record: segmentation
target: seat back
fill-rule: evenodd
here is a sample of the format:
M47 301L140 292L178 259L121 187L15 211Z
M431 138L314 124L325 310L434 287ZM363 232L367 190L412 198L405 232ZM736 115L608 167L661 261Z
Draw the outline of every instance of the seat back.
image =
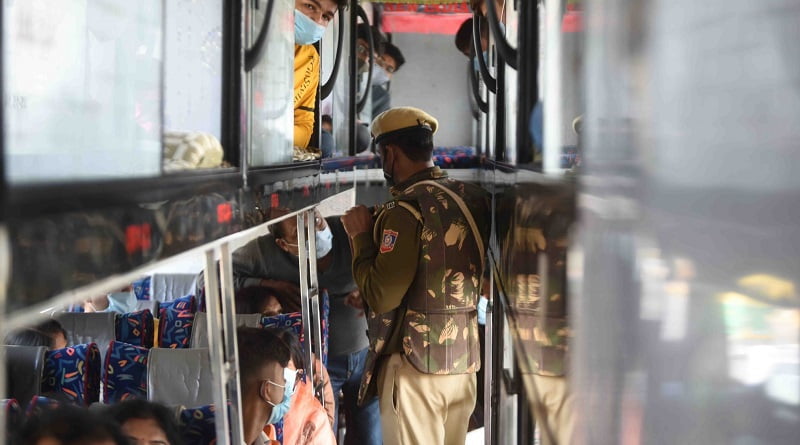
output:
M138 300L134 303L135 311L150 310L155 317L158 314L159 302L154 300Z
M196 299L192 296L186 296L173 301L165 303L161 303L159 311L159 346L163 348L188 348L190 343L194 319L194 315L196 311Z
M42 384L45 364L46 347L42 346L0 346L5 350L6 358L7 380L7 396L21 402L23 405L28 403L34 395L40 394Z
M216 443L215 414L215 405L207 405L195 408L185 409L180 413L179 420L184 445L211 445Z
M147 396L149 400L176 405L197 406L213 403L211 367L208 349L178 349L152 348L149 353L147 367Z
M162 302L168 302L185 296L194 294L197 274L153 274L151 278L150 285L151 292L150 299Z
M132 345L145 347L147 348L152 347L154 331L154 319L150 309L145 310L118 315L116 319L116 340L124 342Z
M54 314L55 317L67 332L67 342L68 346L92 343L96 343L101 346L101 349L105 349L111 341L116 339L116 314L112 312L76 313L63 312Z
M147 377L148 349L118 341L113 341L109 346L104 367L103 384L103 402L109 404L131 399L147 399Z
M101 360L100 352L95 342L86 344L76 345L47 352L44 370L44 378L41 391L46 394L51 394L61 397L79 405L88 406L92 403L99 401Z
M4 414L0 418L5 420L6 428L6 435L4 443L10 443L14 433L15 433L23 421L22 412L19 403L14 399L0 399L0 409Z
M194 323L192 327L191 348L197 348L208 347L208 320L206 312L199 312L195 314ZM237 327L261 327L262 314L236 314L236 321Z

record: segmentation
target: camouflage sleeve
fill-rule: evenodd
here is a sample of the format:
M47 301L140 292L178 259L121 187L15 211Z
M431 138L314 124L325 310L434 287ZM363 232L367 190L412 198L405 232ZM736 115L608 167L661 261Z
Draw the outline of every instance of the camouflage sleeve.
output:
M353 275L363 297L373 311L379 314L388 312L398 307L403 297L412 283L416 273L419 259L421 223L408 211L399 206L385 212L377 221L376 236L380 237L380 244L377 246L372 233L361 233L353 239Z

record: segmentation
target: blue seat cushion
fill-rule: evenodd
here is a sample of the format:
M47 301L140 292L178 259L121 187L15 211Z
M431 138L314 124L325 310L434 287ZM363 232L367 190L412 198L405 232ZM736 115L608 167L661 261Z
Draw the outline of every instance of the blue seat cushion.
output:
M190 344L192 326L196 310L196 301L194 295L189 295L172 301L160 304L159 327L159 346L165 348L188 348Z
M100 378L100 352L96 343L89 343L46 352L46 357L42 389L43 393L53 393L61 396L73 403L87 406L99 400Z
M133 345L149 348L153 346L154 316L148 308L143 310L119 315L116 320L116 340Z
M147 371L148 349L118 341L112 341L106 356L105 369L103 381L104 389L103 403L109 404L131 399L146 399L147 393Z

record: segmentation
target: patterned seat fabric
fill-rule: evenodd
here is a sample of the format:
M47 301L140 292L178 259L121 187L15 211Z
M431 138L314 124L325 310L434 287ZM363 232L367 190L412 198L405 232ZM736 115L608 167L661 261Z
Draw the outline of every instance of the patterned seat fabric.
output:
M292 328L293 330L300 340L301 344L304 344L304 338L302 326L302 315L299 311L294 313L282 314L271 316L264 316L261 320L261 326L264 328L268 327L281 328Z
M152 277L148 276L143 278L132 283L133 290L134 294L138 300L151 300L151 278Z
M42 388L43 393L52 393L63 396L67 400L76 404L88 406L99 400L101 360L100 352L96 343L88 343L50 351L46 354L46 358Z
M149 308L145 310L119 315L116 320L116 340L133 345L148 348L153 346L154 317Z
M179 420L184 445L210 445L216 443L215 416L215 409L214 405L206 405L201 407L186 409L181 412Z
M12 435L17 429L22 422L22 414L20 406L16 399L2 399L0 402L0 407L3 411L6 425L6 438L5 443L10 443L10 439Z
M118 341L112 341L109 347L104 368L103 386L104 384L103 402L109 404L131 399L146 399L147 393L147 371L148 349Z
M196 301L193 295L189 295L160 305L159 324L159 346L163 348L188 348L190 345L192 327L196 310Z

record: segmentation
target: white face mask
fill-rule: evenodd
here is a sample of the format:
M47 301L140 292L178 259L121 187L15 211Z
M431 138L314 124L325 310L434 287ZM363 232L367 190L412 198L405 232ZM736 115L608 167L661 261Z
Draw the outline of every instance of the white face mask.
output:
M333 236L330 227L326 225L326 227L321 231L316 231L316 253L317 259L320 259L327 255L332 250L333 246Z
M375 64L372 71L372 84L374 85L383 86L387 84L390 80L389 74L379 65Z

